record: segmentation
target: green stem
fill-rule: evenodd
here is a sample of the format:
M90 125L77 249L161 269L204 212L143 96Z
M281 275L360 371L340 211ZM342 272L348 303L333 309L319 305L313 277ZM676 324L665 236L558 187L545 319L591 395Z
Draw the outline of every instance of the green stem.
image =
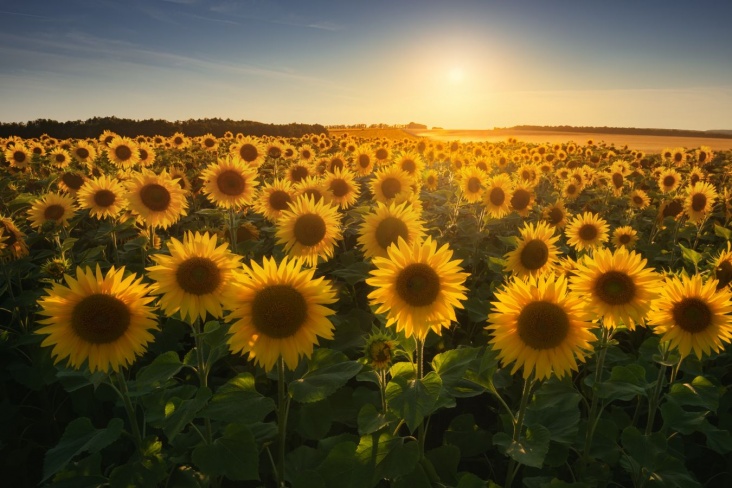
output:
M199 379L199 388L208 388L208 367L204 356L203 347L203 335L201 329L201 323L200 318L196 318L193 324L193 328L195 344L197 365L196 371ZM205 418L206 436L206 443L210 445L213 440L213 435L212 426L209 418Z
M512 439L514 443L519 443L523 427L525 414L534 384L535 384L534 373L532 372L529 377L525 379L519 409L515 417L513 435ZM512 457L508 466L506 480L503 488L510 488L520 467Z
M602 374L610 336L609 329L603 325L601 329L601 335L600 342L598 346L598 353L596 367L592 389L592 393L585 440L582 456L582 465L586 465L590 457L589 453L591 448L592 442L599 417L597 410L599 405L598 398L598 393L602 378Z
M279 487L285 487L285 465L286 443L286 429L290 404L290 400L286 393L285 370L284 359L280 356L277 363L278 373L278 408L277 412L278 420L278 466L277 475Z
M417 381L421 382L424 376L424 339L418 338L415 334L416 352L415 356L416 364L416 375ZM418 437L420 458L424 458L425 437L426 437L424 421L420 423L418 430Z
M655 386L652 395L649 399L649 404L648 419L645 430L645 435L649 435L652 433L655 416L660 398L661 391L663 387L667 365L661 364ZM663 353L662 360L665 364L667 360L669 355L669 350L668 343L663 343Z
M381 398L381 404L382 412L385 416L387 412L387 406L385 390L386 389L387 381L386 374L387 374L385 369L381 369L378 373L379 379L379 383Z
M237 237L236 216L235 209L231 208L229 210L229 224L230 240L231 250L233 253L237 253Z
M117 390L112 383L112 385L122 400L129 420L134 440L137 448L140 454L143 455L143 442L141 432L138 424L134 406L131 401L126 381L124 375L121 371L115 372L115 377L119 386Z

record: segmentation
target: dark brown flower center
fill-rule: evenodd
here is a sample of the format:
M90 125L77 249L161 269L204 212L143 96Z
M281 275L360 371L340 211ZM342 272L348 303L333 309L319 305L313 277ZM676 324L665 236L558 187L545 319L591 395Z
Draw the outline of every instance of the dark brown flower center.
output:
M61 180L64 184L68 188L75 191L81 188L84 182L84 178L79 175L74 173L64 173L61 178Z
M351 190L350 185L343 179L338 178L331 181L330 184L330 189L334 196L338 198L343 197L349 194Z
M55 159L56 163L63 164L66 160L66 156L62 153L58 153L55 155Z
M246 179L242 176L240 172L233 170L225 170L218 175L216 181L219 191L225 195L230 196L238 196L244 193L247 187L246 183Z
M204 146L207 148L211 148L215 146L215 140L211 138L208 138L204 139Z
M257 159L259 155L257 148L251 144L243 144L239 150L239 154L242 159L247 162L251 162Z
M687 297L673 305L672 314L675 324L686 332L692 333L698 333L703 331L712 324L712 312L706 302L696 297Z
M440 291L440 278L433 268L427 264L423 263L412 263L407 266L398 274L396 282L396 290L401 299L409 305L417 307L431 305L437 297Z
M147 161L149 155L148 151L142 148L139 148L138 150L139 158L142 162Z
M674 186L676 182L676 178L672 175L668 175L664 177L663 182L664 187L670 187Z
M329 171L331 172L335 172L335 170L341 170L345 167L345 162L339 157L335 157L333 158L332 158L329 164Z
M381 183L381 189L386 199L391 199L401 192L402 183L398 179L393 177L389 177L384 179Z
M313 203L317 203L321 200L323 196L320 190L316 188L308 188L303 191L303 195L307 198L313 199Z
M594 293L600 300L610 305L619 305L626 304L632 301L636 295L636 286L633 280L628 274L618 271L609 271L600 275L596 281L594 287Z
M294 225L294 237L302 246L313 246L318 244L322 241L326 234L326 224L324 220L320 215L314 214L305 214L298 217Z
M290 174L291 180L294 182L299 182L308 176L309 176L309 172L307 168L301 165L297 165L291 169Z
M512 208L516 210L522 210L526 209L530 202L531 197L531 193L529 191L518 188L513 194L510 201Z
M631 235L629 234L621 234L618 239L619 243L624 245L628 244L631 240Z
M158 212L167 210L171 201L171 195L167 188L157 183L151 183L143 186L139 191L139 195L143 204L150 210Z
M116 199L116 195L111 191L107 189L101 189L94 193L93 198L95 204L100 207L108 207L114 204Z
M492 205L497 206L502 206L505 201L506 196L504 191L502 188L496 187L491 190L489 194L489 200Z
M551 349L562 344L568 334L570 326L569 317L562 307L554 303L545 301L533 301L524 306L517 319L517 329L520 339L529 347L540 350Z
M129 160L132 156L132 149L128 146L123 144L116 147L114 150L116 158L121 161L125 161Z
M100 293L96 293L85 297L75 305L72 311L70 323L73 330L80 338L89 343L96 344L104 344L111 343L122 337L130 325L131 319L131 314L127 305L121 300L111 295Z
M401 161L401 169L406 172L410 174L413 174L416 170L417 166L414 160L408 159L406 159Z
M550 224L554 225L558 225L564 218L564 213L561 209L557 207L552 207L548 213L549 220Z
M706 206L707 202L707 196L703 193L695 193L691 199L691 207L695 212L699 212L703 210Z
M81 159L85 159L89 157L90 154L87 148L81 147L80 147L76 149L76 153L77 157Z
M380 160L385 160L388 156L388 152L386 149L382 148L378 148L375 152L375 157Z
M258 332L268 337L279 339L290 337L298 332L307 319L308 313L308 305L302 294L291 285L270 285L256 293L252 303L252 323Z
M664 207L663 212L663 216L664 218L669 216L674 217L678 215L683 209L681 202L677 200L672 200Z
M537 239L533 239L526 243L520 254L520 261L523 267L531 271L539 269L546 264L549 256L549 249L547 245L543 240Z
M467 184L467 188L469 192L475 194L475 193L479 193L481 189L480 179L476 177L470 177L468 180Z
M596 225L589 223L581 226L578 233L581 240L586 241L592 241L597 238L598 234L598 229Z
M57 204L53 204L48 206L44 210L44 219L48 221L56 221L61 220L65 213L65 207L61 205Z
M717 290L721 289L727 286L732 280L732 262L726 260L719 264L719 265L715 270L715 276L718 281Z
M180 263L176 272L176 280L179 286L186 292L195 295L204 295L214 292L222 282L221 272L217 265L209 258L196 256L187 259Z
M268 149L268 157L275 159L280 158L282 154L282 149L278 146L270 146Z
M23 151L17 150L19 151L14 151L12 157L13 161L17 163L22 163L26 161L27 157L26 153Z
M288 206L292 201L290 194L285 191L281 190L275 190L270 193L269 198L269 204L275 211L280 211L288 209Z
M358 163L361 168L367 168L371 165L371 161L369 156L365 154L362 154L358 156Z
M375 232L375 238L378 244L381 248L386 249L393 243L397 242L399 237L401 237L407 241L409 236L408 228L405 222L399 218L392 216L388 216L377 225Z

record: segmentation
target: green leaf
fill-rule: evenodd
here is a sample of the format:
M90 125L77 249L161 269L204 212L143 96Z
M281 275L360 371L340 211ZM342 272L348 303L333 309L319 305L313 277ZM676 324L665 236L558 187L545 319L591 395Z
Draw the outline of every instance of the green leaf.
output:
M366 403L360 410L357 417L358 429L360 435L370 434L380 430L389 423L385 414L378 412L375 406L370 403Z
M356 456L365 473L370 473L371 479L369 486L373 486L381 479L392 479L410 473L419 460L419 447L417 442L407 442L401 437L394 437L385 432L366 435L361 438L356 451Z
M363 261L359 260L347 266L336 269L331 272L332 275L342 279L352 286L356 285L357 283L362 282L367 278L372 267L371 261Z
M407 380L402 376L393 377L386 386L386 397L389 408L398 416L404 419L409 429L413 432L422 422L426 416L431 414L442 389L442 380L435 372L431 372L422 379Z
M599 397L607 400L608 402L616 400L622 400L626 401L631 400L637 396L647 396L647 391L650 386L645 377L645 369L641 366L637 364L614 366L609 379L597 385Z
M461 450L455 446L443 445L427 452L426 456L431 462L441 481L453 484L457 481L457 471L461 457Z
M549 449L551 435L549 430L540 425L536 425L532 428L527 429L526 437L522 436L519 441L514 441L508 434L501 432L494 435L493 440L494 444L502 448L506 454L519 463L528 466L537 468L541 468Z
M168 476L167 467L162 455L162 442L155 438L149 438L143 448L143 454L142 458L135 459L114 469L110 476L109 485L113 488L121 487L128 488L134 488L142 486L156 486Z
M44 461L42 482L47 480L68 464L76 456L85 452L96 453L118 439L122 433L123 421L118 418L112 418L105 429L95 429L90 419L83 417L71 421L66 428L58 444L47 452Z
M495 487L498 488L497 485L491 484L489 485L478 477L472 473L466 472L461 475L458 483L456 488L491 488Z
M173 398L166 406L166 413L163 428L168 440L172 441L177 434L189 423L196 418L198 414L206 405L211 396L211 390L207 388L200 388L193 399L185 400L181 400L178 398Z
M677 431L682 434L690 434L701 429L702 425L706 423L706 417L709 412L688 412L675 402L664 402L660 407L665 429L669 431Z
M366 481L365 473L362 472L361 467L356 458L356 452L357 446L356 442L346 441L337 444L331 448L323 462L317 467L317 471L323 479L327 488L353 487L357 488L370 486Z
M325 399L344 385L362 369L362 365L356 361L349 361L343 353L328 349L317 349L309 360L307 372L299 379L292 381L288 386L289 392L293 399L302 403L316 402Z
M199 445L192 451L192 460L200 468L202 472L210 476L224 476L232 480L259 480L258 467L259 453L253 434L245 424L230 424L225 428L223 436L217 439L210 445Z
M140 369L132 386L143 392L150 387L159 387L163 385L182 369L183 365L175 351L169 351L155 358L151 364Z
M712 412L716 412L719 406L720 395L724 389L714 385L706 378L702 376L696 376L691 383L675 383L671 386L668 399L680 405L701 407Z
M464 347L446 351L446 352L438 354L433 358L432 365L434 372L440 376L444 388L450 393L452 389L460 383L466 371L474 359L478 356L479 348L468 347Z
M412 472L395 480L392 484L392 488L423 488L431 487L432 484L430 479L421 463L418 463Z
M305 439L317 440L326 436L333 423L333 416L331 407L327 400L323 400L318 402L303 404L296 412L295 424L297 433Z
M275 410L275 404L273 400L260 394L255 388L255 378L249 373L241 373L228 381L217 390L201 414L202 417L227 422L236 422L248 424L262 421L267 415Z
M570 444L574 442L579 427L580 413L578 405L582 396L577 392L571 383L563 382L556 380L551 380L542 384L540 388L535 392L533 400L529 405L526 412L525 423L527 427L543 426L549 430L551 440L563 444Z
M69 368L59 368L57 371L56 376L59 381L67 392L73 392L88 386L93 386L94 390L108 378L108 374L104 372L100 371L92 373L87 369L80 370Z
M702 254L692 249L686 247L679 243L678 245L682 252L682 256L684 260L692 264L696 267L703 258Z
M714 232L716 236L721 237L727 240L727 241L731 241L732 239L732 230L715 223L714 228Z
M451 422L449 427L444 434L444 440L445 444L458 447L463 457L470 457L477 456L488 450L492 444L491 434L487 431L480 428L476 423L473 414L467 413L455 417Z

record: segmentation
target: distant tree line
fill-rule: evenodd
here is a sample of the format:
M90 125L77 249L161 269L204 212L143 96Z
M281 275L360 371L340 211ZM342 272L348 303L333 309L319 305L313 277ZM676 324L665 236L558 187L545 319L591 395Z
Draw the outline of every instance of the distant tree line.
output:
M624 127L607 127L565 126L567 125L552 126L518 125L510 128L506 128L494 127L494 130L522 130L545 131L568 132L596 133L607 134L640 135L674 136L681 137L688 137L727 138L732 138L732 131L721 130L717 131L706 131L686 130Z
M363 123L355 124L335 124L325 126L329 129L385 129L389 128L400 129L427 129L427 125L413 122L406 124L389 124L381 123L367 124Z
M135 120L115 117L95 117L90 119L63 122L47 119L37 119L29 122L13 123L0 123L0 137L19 136L25 138L37 138L44 134L60 139L73 138L77 139L96 138L106 129L123 136L132 137L140 135L149 136L159 135L169 137L178 131L192 137L205 135L209 133L217 137L223 137L228 130L233 134L240 133L244 135L261 136L299 137L306 134L329 134L324 125L295 123L285 124L269 124L252 121L214 118L206 119L192 119L174 122L158 119Z

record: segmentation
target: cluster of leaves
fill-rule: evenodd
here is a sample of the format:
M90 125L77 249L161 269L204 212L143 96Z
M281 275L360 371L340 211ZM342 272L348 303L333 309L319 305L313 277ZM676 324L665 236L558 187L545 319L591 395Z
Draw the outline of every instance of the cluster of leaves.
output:
M366 280L371 268L355 245L356 227L368 205L344 212L344 239L334 258L317 268L339 287L334 339L317 348L312 357L281 379L227 353L227 323L209 320L202 329L198 351L190 326L174 318L164 318L155 342L125 375L127 380L57 366L34 333L36 300L42 295L44 282L55 280L44 272L42 264L62 251L74 264L117 261L142 274L147 242L133 225L94 221L82 212L73 218L58 247L40 232L28 232L29 257L3 264L2 295L2 334L0 360L3 391L0 401L0 438L7 469L5 474L14 486L237 486L241 482L273 487L280 472L292 488L444 486L462 488L495 486L519 463L525 487L654 486L728 486L732 481L732 391L732 355L729 349L702 362L687 357L671 384L665 385L664 367L678 363L660 357L658 338L645 328L620 333L607 347L604 371L595 385L596 359L590 358L572 378L544 380L528 397L522 430L515 436L516 414L522 398L523 381L498 363L484 328L494 291L505 280L505 253L512 249L523 219L514 213L503 219L488 219L478 205L466 205L455 191L448 161L435 161L444 185L436 192L423 192L424 218L432 235L452 248L470 274L468 298L456 324L441 336L429 335L426 346L426 375L417 377L412 341L399 338L403 354L382 377L362 356L364 337L375 327L384 327L384 318L369 307ZM633 210L624 198L592 188L567 205L572 213L596 209L614 227L631 222L641 237L637 249L658 269L709 273L713 255L731 238L726 206L719 205L703 227L668 218L659 222L656 208ZM193 199L190 213L168 232L221 228L227 217L199 195ZM261 231L259 240L240 243L237 251L249 257L283 253L274 243L274 227L255 214L246 215ZM13 212L25 208L33 195L10 189L8 180L1 181L4 207ZM541 207L557 199L555 183L545 178L536 188L536 211L526 220L537 219ZM732 154L719 152L708 170L719 186L725 183ZM592 394L601 400L593 440L585 445ZM649 403L657 388L663 388L655 425L647 426ZM200 153L174 156L195 172L204 159ZM198 383L199 355L210 374L207 385ZM114 232L121 244L115 257L107 237ZM284 445L277 441L283 416L287 417ZM142 443L136 446L133 423L139 426ZM278 466L278 450L284 448L284 466ZM562 237L561 248L566 255L573 254ZM280 404L278 387L287 386ZM161 153L162 164L173 156ZM651 183L649 195L659 198Z

